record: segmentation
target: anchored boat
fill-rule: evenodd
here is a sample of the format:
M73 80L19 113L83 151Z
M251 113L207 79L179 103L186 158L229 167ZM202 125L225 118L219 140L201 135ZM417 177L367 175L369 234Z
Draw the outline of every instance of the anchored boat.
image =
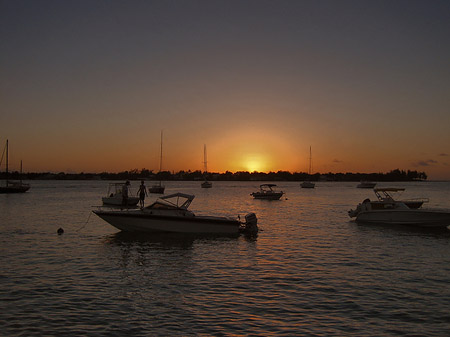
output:
M8 179L9 175L9 143L7 139L5 148L6 154L6 168L5 172L6 178L6 182L4 186L0 186L0 193L23 193L29 190L31 185L23 183L21 179L22 175L22 162L21 160L20 177L20 181L11 181ZM2 158L3 160L3 155Z
M245 216L245 222L242 222L238 219L227 217L195 215L188 207L196 196L182 193L169 194L158 199L151 205L142 209L112 210L99 209L92 211L98 216L113 226L123 231L132 232L161 232L184 233L211 234L238 234L243 231L253 232L257 232L257 219L255 213L250 213Z
M283 191L279 191L275 190L276 184L261 184L260 186L260 190L256 192L251 193L250 195L254 197L256 199L279 200L284 193Z
M419 208L425 200L419 201L399 201L395 200L388 194L379 194L383 191L388 193L390 189L378 189L374 190L378 200L374 201L366 199L361 203L357 205L356 209L349 210L348 213L351 218L356 218L356 222L367 223L373 223L399 225L417 226L422 227L446 227L450 225L450 212L446 210L426 209Z
M366 181L361 181L357 186L357 188L369 188L371 189L375 187L377 183L376 182Z
M122 190L125 184L126 183L109 183L108 190L106 196L101 198L104 205L118 206L136 206L139 201L139 197L133 196L131 195L135 194L129 188L129 195L127 199L127 204L123 205L123 199Z

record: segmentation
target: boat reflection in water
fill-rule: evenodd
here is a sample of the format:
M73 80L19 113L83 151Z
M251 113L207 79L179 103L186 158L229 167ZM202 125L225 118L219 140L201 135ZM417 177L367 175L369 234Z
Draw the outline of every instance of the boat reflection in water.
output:
M429 201L426 199L416 199L400 201L394 199L389 192L397 192L405 189L373 189L376 195L378 200L374 201L367 199L357 205L355 210L352 209L347 212L351 218L356 218L356 222L365 223L375 223L395 225L402 225L424 227L446 227L450 226L450 212L445 210L425 209L420 208L424 202Z
M151 205L142 209L136 210L109 210L101 209L93 211L98 216L113 226L123 231L130 232L157 232L180 233L215 234L238 234L242 232L257 232L257 219L255 213L250 213L245 216L245 222L229 217L207 216L199 216L187 209L194 199L194 195L179 193L164 196L158 199Z

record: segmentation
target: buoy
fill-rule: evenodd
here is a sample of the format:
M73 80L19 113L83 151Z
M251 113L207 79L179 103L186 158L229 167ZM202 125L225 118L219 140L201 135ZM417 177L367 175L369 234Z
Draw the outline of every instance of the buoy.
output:
M64 233L64 230L60 227L57 231L58 234L60 235Z

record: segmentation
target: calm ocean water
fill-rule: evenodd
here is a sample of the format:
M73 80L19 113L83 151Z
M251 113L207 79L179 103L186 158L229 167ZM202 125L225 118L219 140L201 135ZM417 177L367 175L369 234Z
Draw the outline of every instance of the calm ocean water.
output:
M4 336L142 336L196 335L289 336L297 335L354 336L448 336L450 329L450 230L428 231L386 226L360 225L350 221L346 211L365 198L374 196L371 190L356 189L357 183L318 183L315 190L300 189L299 183L279 182L278 186L287 194L281 201L254 200L249 194L257 189L259 182L214 182L213 189L200 189L200 182L166 182L166 193L181 191L197 195L190 207L197 213L242 216L251 211L257 214L261 231L256 238L185 237L178 235L124 235L91 213L92 206L99 204L107 189L107 181L33 181L30 192L22 195L0 195L0 249L2 261L0 276L0 334ZM378 186L407 187L404 197L429 197L428 207L450 208L450 183L438 182L385 183ZM55 233L60 226L66 231L62 236Z

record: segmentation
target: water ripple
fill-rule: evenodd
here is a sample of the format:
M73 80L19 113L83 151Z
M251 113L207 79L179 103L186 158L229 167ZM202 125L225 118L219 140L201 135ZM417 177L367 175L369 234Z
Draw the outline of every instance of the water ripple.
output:
M449 233L358 225L349 221L345 211L364 198L363 192L346 183L318 183L316 191L306 192L295 183L279 183L287 195L287 199L271 202L250 199L249 194L258 184L248 183L216 183L213 191L204 191L192 182L167 184L167 188L197 194L193 207L204 212L226 215L255 211L263 230L255 237L224 238L171 235L128 235L120 233L94 216L84 228L91 205L97 204L104 182L70 182L66 183L41 182L39 187L19 203L7 197L1 204L0 251L7 267L0 272L0 323L4 336L27 336L55 335L74 336L163 336L172 335L195 336L279 336L310 335L319 336L368 335L443 336L450 329L450 278ZM428 192L424 196L448 207L448 185L409 185L408 189ZM64 236L55 235L58 227L65 228Z

